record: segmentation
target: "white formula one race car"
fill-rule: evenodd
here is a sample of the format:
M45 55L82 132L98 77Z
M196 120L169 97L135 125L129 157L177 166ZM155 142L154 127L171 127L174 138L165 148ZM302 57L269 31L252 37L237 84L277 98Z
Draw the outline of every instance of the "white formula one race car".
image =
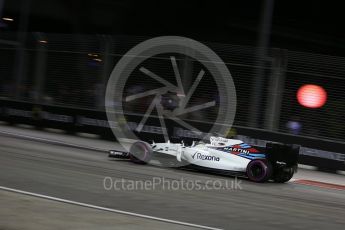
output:
M239 176L246 176L251 180L257 182L264 182L270 180L279 183L288 182L296 171L299 152L299 146L295 145L289 145L277 143L267 143L265 147L254 147L244 143L240 140L232 139L228 139L220 137L211 137L209 145L202 142L194 143L190 146L186 146L182 143L156 143L150 144L140 141L133 143L129 152L123 152L112 150L109 153L109 157L118 158L127 158L135 163L144 164L157 160L163 162L176 162L170 166L187 167L205 171L209 171L217 173L224 173Z

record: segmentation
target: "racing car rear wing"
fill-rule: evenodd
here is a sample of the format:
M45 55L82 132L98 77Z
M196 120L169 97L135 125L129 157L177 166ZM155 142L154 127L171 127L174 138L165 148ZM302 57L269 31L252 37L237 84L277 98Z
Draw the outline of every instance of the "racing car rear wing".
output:
M299 151L300 147L299 145L291 144L270 143L266 143L266 156L269 161L273 163L279 162L283 162L287 164L285 165L292 166L297 165L299 156Z

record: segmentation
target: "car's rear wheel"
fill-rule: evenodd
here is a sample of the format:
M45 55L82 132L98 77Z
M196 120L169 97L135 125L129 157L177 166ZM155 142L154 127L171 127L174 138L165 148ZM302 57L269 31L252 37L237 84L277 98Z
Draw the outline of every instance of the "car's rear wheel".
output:
M293 176L295 171L294 167L282 166L280 167L275 169L273 176L273 178L274 182L279 183L284 183L290 180Z
M269 161L257 159L258 160L252 160L248 165L246 171L247 175L249 179L255 182L263 182L268 181L272 174L272 166L270 162Z
M139 164L146 164L151 160L153 151L152 150L151 146L147 143L146 142L138 141L139 142L135 142L131 147L129 153L129 157L132 162Z

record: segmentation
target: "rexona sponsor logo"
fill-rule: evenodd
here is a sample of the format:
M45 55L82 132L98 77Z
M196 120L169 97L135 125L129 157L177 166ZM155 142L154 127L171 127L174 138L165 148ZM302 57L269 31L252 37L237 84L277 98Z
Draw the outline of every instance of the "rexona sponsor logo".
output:
M215 156L208 155L200 153L201 152L197 152L193 154L192 157L194 159L204 160L213 161L220 161L220 158Z

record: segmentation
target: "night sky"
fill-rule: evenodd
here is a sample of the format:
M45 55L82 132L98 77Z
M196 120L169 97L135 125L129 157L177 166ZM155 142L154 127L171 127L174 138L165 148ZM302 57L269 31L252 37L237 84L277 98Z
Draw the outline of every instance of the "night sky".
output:
M36 31L52 33L112 34L149 36L172 35L186 36L201 41L223 42L224 43L250 45L254 46L258 44L257 40L263 5L263 1L244 0L238 1L199 1L195 0L183 1L150 1L116 0L31 0L29 18L28 16L29 31ZM344 40L345 36L344 24L345 18L341 1L302 0L304 1L292 0L287 1L275 0L270 47L274 47L344 56L345 52ZM0 31L14 31L18 29L19 13L25 0L6 0L2 17L12 17L16 21L6 22L7 26Z

